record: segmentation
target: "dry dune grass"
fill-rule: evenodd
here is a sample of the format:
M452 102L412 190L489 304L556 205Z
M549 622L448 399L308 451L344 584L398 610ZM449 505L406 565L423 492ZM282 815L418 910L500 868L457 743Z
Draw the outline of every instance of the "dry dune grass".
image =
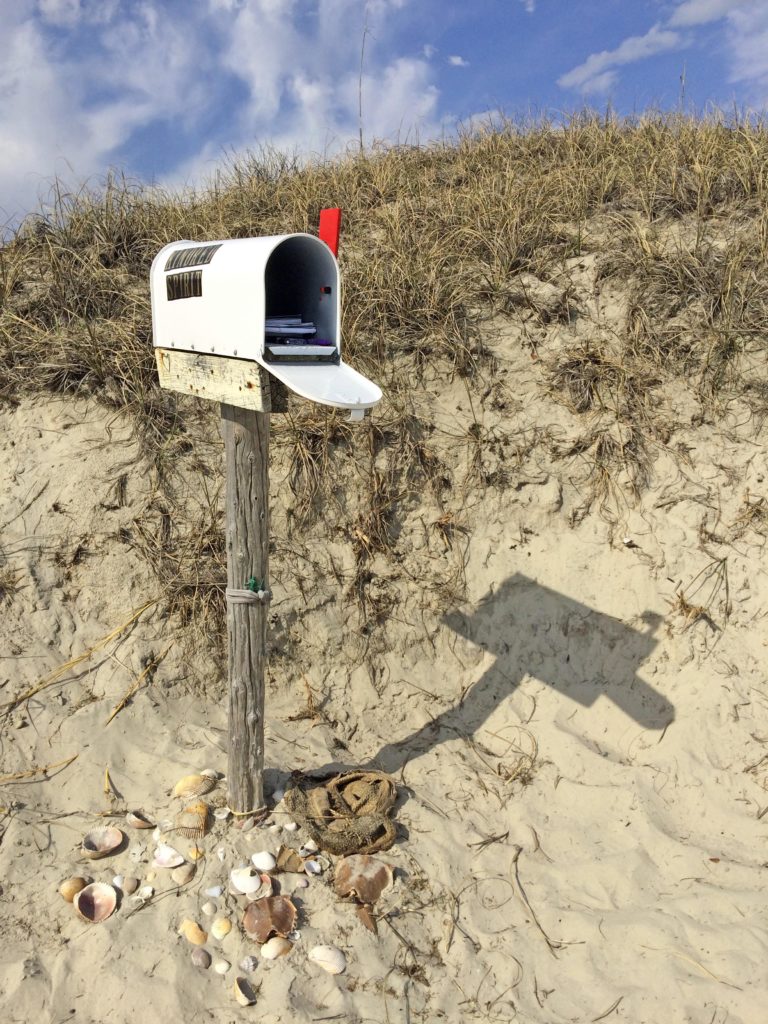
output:
M219 488L204 457L194 502L178 473L179 454L198 459L193 438L213 435L215 410L158 390L152 353L148 274L151 258L164 243L177 238L211 239L314 229L323 205L343 207L344 339L349 360L382 384L387 401L356 437L338 414L305 404L273 420L274 446L293 498L277 545L283 550L318 518L330 522L352 549L353 571L342 575L367 627L373 630L387 609L367 588L373 563L382 556L397 559L398 523L407 504L430 499L433 528L450 551L462 532L461 503L470 485L504 490L509 473L482 470L490 439L478 419L458 442L439 437L418 403L419 393L438 382L462 381L475 409L505 401L485 328L493 318L515 325L532 354L542 388L577 416L583 427L574 437L551 443L554 455L586 466L584 515L595 503L608 518L645 488L657 447L669 445L676 419L664 397L671 388L692 403L702 419L724 415L734 401L744 405L760 427L768 409L765 338L768 325L768 131L763 123L717 117L701 120L657 113L630 120L584 114L563 125L503 123L441 145L401 147L306 166L270 151L224 166L205 188L180 194L140 187L113 175L100 189L72 194L56 188L49 211L31 216L0 250L0 397L11 402L23 390L86 394L129 413L156 475L156 494L131 536L164 585L171 610L203 626L206 639L220 634L224 561ZM441 580L453 596L461 586L460 559ZM580 261L593 267L592 285L573 283ZM602 311L597 295L613 290L612 314ZM458 448L467 453L460 475L452 452Z

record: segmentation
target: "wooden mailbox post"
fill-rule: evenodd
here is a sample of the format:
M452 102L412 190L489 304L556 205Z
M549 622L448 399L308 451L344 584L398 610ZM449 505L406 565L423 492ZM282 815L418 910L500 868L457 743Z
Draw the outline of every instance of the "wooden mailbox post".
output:
M263 807L264 723L264 679L269 601L269 442L270 414L286 411L288 390L308 400L347 410L358 420L382 398L380 389L341 359L339 277L335 255L338 242L339 211L323 211L321 239L305 234L205 242L179 241L164 247L153 261L151 276L153 339L161 387L220 402L226 476L227 605L229 694L229 806L237 815Z

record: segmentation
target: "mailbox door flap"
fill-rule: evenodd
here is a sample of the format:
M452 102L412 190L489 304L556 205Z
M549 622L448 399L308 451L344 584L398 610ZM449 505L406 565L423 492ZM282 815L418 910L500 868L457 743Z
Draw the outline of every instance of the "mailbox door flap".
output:
M337 365L300 364L274 363L258 359L260 364L295 393L308 400L343 409L367 409L375 405L383 397L379 387L371 381L343 362Z

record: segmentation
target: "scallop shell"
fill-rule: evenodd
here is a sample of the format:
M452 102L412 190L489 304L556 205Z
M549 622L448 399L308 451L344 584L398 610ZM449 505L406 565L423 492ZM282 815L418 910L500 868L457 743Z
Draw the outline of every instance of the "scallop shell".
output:
M233 993L236 1000L241 1006L253 1005L256 1001L256 995L250 983L244 978L238 977L233 986Z
M87 886L88 882L85 878L79 876L75 876L66 879L61 884L59 888L59 893L66 902L72 903L76 895Z
M128 812L126 815L126 821L128 825L135 829L148 829L154 827L154 823L150 821L148 817L140 810L134 810Z
M266 942L272 935L286 936L293 928L295 923L297 911L295 906L289 897L278 895L266 897L250 903L246 909L243 919L243 926L248 937L262 943Z
M190 958L194 966L203 969L207 969L211 964L212 959L210 953L203 948L197 947L192 952Z
M185 776L178 781L173 789L173 796L185 799L204 795L216 787L216 779L202 773Z
M172 847L161 842L155 849L152 866L158 868L175 868L184 863L185 857Z
M210 931L213 937L218 940L223 939L231 930L232 926L231 921L227 918L218 918L212 922Z
M124 833L119 829L113 826L101 826L90 831L82 838L81 851L84 856L90 859L96 859L104 857L116 852L125 839Z
M286 938L281 936L275 936L264 943L261 947L260 954L263 959L273 960L286 955L293 949L293 943Z
M208 937L206 932L194 921L190 919L184 919L178 929L179 933L192 944L198 946L204 945Z
M213 970L220 975L225 975L232 965L227 961L222 959L218 959L213 964Z
M171 870L171 878L174 883L180 886L185 885L192 880L196 873L196 867L194 863L185 862Z
M308 959L312 961L329 973L334 974L342 974L346 968L346 958L343 952L335 946L329 945L319 945L312 948L308 953Z
M84 920L90 923L99 923L107 919L115 910L117 903L117 892L112 886L105 883L93 883L86 886L77 893L73 900L73 904L79 916Z
M205 836L210 826L211 817L209 805L201 800L188 805L180 813L176 818L174 824L174 831L185 838L192 839L199 839Z
M251 855L251 861L255 867L261 872L267 872L272 870L276 867L277 863L275 856L271 853L267 851L260 851Z

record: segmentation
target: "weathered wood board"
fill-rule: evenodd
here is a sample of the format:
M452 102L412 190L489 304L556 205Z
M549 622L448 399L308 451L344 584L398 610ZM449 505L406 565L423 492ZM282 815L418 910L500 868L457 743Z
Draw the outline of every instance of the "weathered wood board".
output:
M157 348L155 352L160 383L162 388L256 412L284 412L287 408L287 390L254 361Z

